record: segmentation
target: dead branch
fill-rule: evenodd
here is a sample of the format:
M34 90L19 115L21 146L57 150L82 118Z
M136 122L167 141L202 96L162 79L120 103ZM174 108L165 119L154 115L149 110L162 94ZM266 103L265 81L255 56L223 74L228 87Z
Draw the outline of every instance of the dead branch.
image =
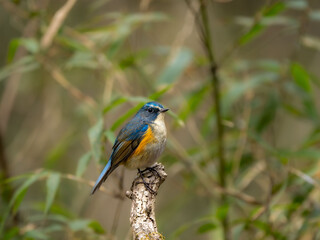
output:
M147 239L156 240L161 240L165 238L158 232L156 223L155 214L155 204L156 196L158 192L160 186L166 179L167 175L162 164L156 163L152 168L158 172L148 170L142 173L142 175L145 181L154 192L153 194L147 189L142 180L140 176L136 177L133 182L131 189L131 191L127 191L126 196L132 200L131 214L130 219L130 223L132 228L133 236L133 240L143 240Z
M53 40L59 29L68 15L68 13L69 13L76 2L76 0L69 0L65 2L65 3L55 14L47 30L43 36L41 40L40 45L42 49L47 49L51 44Z

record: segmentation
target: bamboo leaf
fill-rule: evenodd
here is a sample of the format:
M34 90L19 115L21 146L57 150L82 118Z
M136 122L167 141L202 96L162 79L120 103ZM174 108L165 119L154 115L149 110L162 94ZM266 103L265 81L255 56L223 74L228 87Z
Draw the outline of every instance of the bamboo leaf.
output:
M45 213L47 213L51 207L54 200L54 198L58 189L60 182L60 173L51 173L48 178L46 183L47 195L45 209Z
M262 9L262 19L256 22L254 22L248 32L243 35L239 40L239 45L243 45L254 39L256 37L265 29L266 25L265 23L264 25L264 20L267 19L270 21L270 19L274 18L286 8L285 4L281 2L277 2L275 3L269 7L265 8ZM287 22L287 20L284 21Z
M203 100L210 88L209 88L208 84L205 84L199 89L190 94L190 95L185 106L179 114L178 116L180 120L185 121L191 113L194 113Z
M15 213L19 207L21 202L22 201L24 197L26 192L30 186L42 177L43 177L48 174L45 172L42 172L34 174L19 187L14 194L11 200L9 205L14 208L12 209L13 213Z
M262 12L263 16L266 17L271 17L276 16L284 10L285 10L286 6L283 2L277 2L275 3L269 7L265 8Z
M314 21L320 21L320 10L312 10L314 11L310 11L309 14L309 18Z
M309 7L308 6L308 5L307 1L303 0L289 0L291 1L287 1L286 4L287 7L290 8L298 10L303 10Z
M213 230L217 228L217 225L213 223L207 223L203 225L198 228L197 232L201 234L206 233Z
M193 57L192 52L186 49L181 49L177 54L167 65L164 70L160 75L157 81L158 85L167 85L171 84L177 80L181 75L186 68L188 67L192 60Z
M12 74L15 73L24 73L32 71L38 68L39 66L39 64L33 56L26 56L0 69L0 81L8 77Z
M257 23L253 25L247 33L242 36L239 40L239 44L242 45L243 45L249 42L250 41L260 33L262 32L262 30L266 27L264 26L260 23Z
M276 95L274 94L270 94L269 100L263 108L263 110L260 116L258 116L258 120L256 125L256 129L257 133L262 133L265 128L270 124L275 117L276 112L278 104L278 99Z
M119 118L117 120L111 127L110 129L113 131L114 131L120 126L129 118L140 109L143 105L143 103L141 103L136 106L130 109L124 114Z
M110 143L113 144L115 142L116 138L116 137L113 131L108 130L104 132L104 134L107 138Z
M14 58L17 48L18 50L19 45L19 41L18 39L15 39L11 40L8 48L7 59L7 63L10 64Z
M308 73L303 67L303 66L298 63L292 63L291 66L291 74L297 86L298 86L303 90L308 93L312 92L311 91L310 77Z
M95 233L100 234L104 234L105 232L105 231L98 221L91 221L88 225L88 227L92 229Z
M8 217L10 212L14 215L18 209L29 187L38 180L42 177L46 176L47 174L47 172L40 172L31 175L15 192L13 196L10 201L9 206L4 212L2 215L2 217L0 227L0 235L2 235L5 223Z
M74 174L78 177L81 177L85 171L90 161L92 156L92 152L88 152L82 156L78 162L78 165L76 170L76 174Z
M103 119L104 118L100 117L96 124L92 127L90 128L88 133L89 137L90 145L91 143L92 152L94 159L98 162L100 159L102 153L101 148L101 139L103 131Z

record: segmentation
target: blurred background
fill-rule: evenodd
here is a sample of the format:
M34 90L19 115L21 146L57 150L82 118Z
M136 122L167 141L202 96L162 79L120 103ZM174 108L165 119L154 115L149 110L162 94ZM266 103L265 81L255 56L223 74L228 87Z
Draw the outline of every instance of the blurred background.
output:
M0 239L132 239L129 218L131 201L123 196L130 187L136 172L119 167L94 196L88 194L110 155L112 145L119 130L146 101L155 100L172 110L166 117L168 133L167 148L159 161L164 164L168 175L157 196L156 216L159 231L168 239L304 239L320 240L320 162L320 93L320 2L316 0L259 1L247 0L140 0L55 1L51 0L0 0L0 194Z

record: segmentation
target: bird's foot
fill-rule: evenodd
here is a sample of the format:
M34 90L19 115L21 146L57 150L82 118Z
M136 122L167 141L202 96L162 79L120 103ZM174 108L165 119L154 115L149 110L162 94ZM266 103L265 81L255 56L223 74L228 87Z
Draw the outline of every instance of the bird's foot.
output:
M148 167L146 168L140 172L143 173L147 171L149 171L153 173L153 175L155 175L159 178L161 178L160 174L158 172L155 168L151 167Z
M142 172L139 168L138 170L139 174L145 187L147 188L150 193L155 195L156 193L155 191L150 188L150 183L147 183L144 178L143 175L143 173L147 170L149 169L144 169ZM152 169L155 171L157 170ZM149 171L153 172L152 170Z

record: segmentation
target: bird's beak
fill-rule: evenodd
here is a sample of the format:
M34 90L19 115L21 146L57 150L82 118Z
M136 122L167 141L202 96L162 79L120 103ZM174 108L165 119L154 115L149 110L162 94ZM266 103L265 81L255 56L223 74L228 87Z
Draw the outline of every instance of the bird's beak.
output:
M166 112L170 109L168 108L164 108L160 110L161 113Z

